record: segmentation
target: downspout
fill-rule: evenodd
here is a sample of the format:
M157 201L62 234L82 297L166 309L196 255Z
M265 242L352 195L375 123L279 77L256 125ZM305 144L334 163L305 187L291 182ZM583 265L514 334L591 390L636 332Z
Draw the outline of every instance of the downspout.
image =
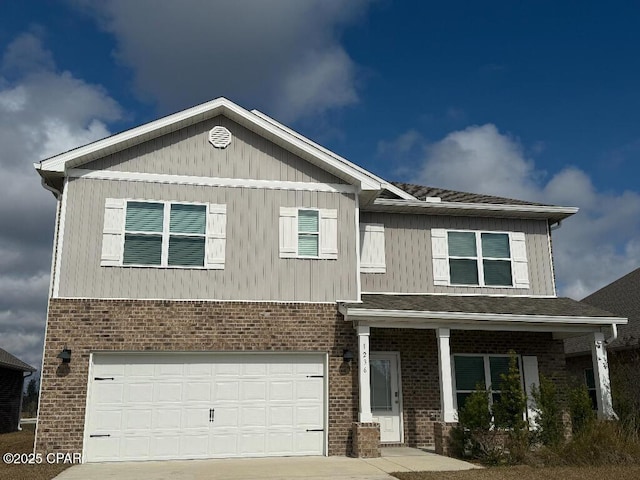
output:
M550 225L550 230L553 231L557 230L557 229L561 228L562 220L560 220L555 223Z
M21 424L21 417L22 409L24 398L24 383L25 379L31 376L34 372L30 372L26 375L23 375L23 380L21 390L21 394L19 406L18 417L18 423L17 427L18 431L22 431Z
M605 340L605 344L607 344L607 345L614 341L618 338L618 334L617 325L615 324L611 324L611 336Z

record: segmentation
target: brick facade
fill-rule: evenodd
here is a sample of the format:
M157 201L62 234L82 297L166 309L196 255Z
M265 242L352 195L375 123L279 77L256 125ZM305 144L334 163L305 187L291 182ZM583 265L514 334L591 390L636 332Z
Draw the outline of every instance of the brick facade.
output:
M377 423L363 423L353 422L353 456L360 458L376 458L381 456L380 447L380 425Z
M371 351L396 351L400 353L404 434L404 444L413 447L433 447L437 444L433 426L441 420L440 405L438 354L435 331L423 329L371 329ZM563 392L566 379L563 346L562 340L553 340L551 333L479 331L452 331L450 339L451 353L507 354L511 348L518 354L538 356L539 373L555 380Z
M344 321L335 304L261 303L237 302L90 300L50 299L36 445L37 452L82 452L89 354L93 351L230 351L309 351L329 354L329 455L349 455L351 451L351 424L357 420L357 367L343 363L343 348L357 351L356 335L351 323ZM71 364L63 366L56 355L66 346L72 350Z
M358 439L353 437L358 415L358 390L357 365L345 363L342 358L344 348L357 352L357 338L352 323L344 321L335 304L238 302L50 299L36 445L38 452L81 452L83 438L89 356L92 351L145 351L164 352L207 351L316 352L329 354L329 408L328 454L333 455L352 455L352 446ZM400 351L403 412L404 444L416 447L432 447L436 444L435 423L441 421L436 337L434 330L412 329L371 329L371 351ZM566 376L562 341L553 340L550 333L451 331L451 353L475 353L506 354L511 348L520 354L537 356L540 373L563 383ZM72 350L72 363L63 366L55 356L66 346ZM358 450L370 449L371 435L367 435Z

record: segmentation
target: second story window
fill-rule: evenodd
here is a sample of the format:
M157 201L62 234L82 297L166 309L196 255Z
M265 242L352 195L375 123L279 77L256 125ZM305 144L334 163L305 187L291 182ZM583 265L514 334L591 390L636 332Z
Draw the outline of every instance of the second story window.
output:
M509 234L505 233L476 232L462 231L449 231L447 236L450 277L450 283L456 285L497 286L513 286L512 275L511 254Z
M318 257L319 253L319 212L316 210L298 210L298 254L301 256Z
M100 265L104 267L140 267L224 269L226 244L226 205L220 204L189 203L152 200L130 200L118 198L106 198L105 202L104 219Z
M153 202L128 201L126 208L125 237L124 244L123 265L146 265L200 267L204 267L205 251L206 205L202 205Z

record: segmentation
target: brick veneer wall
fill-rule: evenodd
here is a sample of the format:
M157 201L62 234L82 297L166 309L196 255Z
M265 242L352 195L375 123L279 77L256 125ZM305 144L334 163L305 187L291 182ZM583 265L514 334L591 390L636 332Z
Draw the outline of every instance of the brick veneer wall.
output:
M373 328L371 332L371 351L400 351L404 438L404 444L414 447L435 447L434 423L441 421L440 409L439 372L436 335L434 330L407 329L379 329ZM566 373L562 340L553 340L551 333L482 331L452 331L450 339L451 353L507 354L510 349L521 355L534 355L538 357L539 373L553 379L561 392L565 392Z
M40 452L78 452L82 451L89 355L93 351L156 351L160 352L209 351L264 351L268 352L305 351L329 354L329 455L351 455L352 425L357 419L358 392L357 387L357 367L343 363L342 357L344 347L356 351L357 345L355 332L351 323L344 321L335 304L266 303L238 302L95 300L50 299L36 443L36 450ZM65 345L72 350L72 363L63 366L56 356Z
M376 458L381 456L380 449L380 425L377 423L363 423L353 422L353 456L360 458Z

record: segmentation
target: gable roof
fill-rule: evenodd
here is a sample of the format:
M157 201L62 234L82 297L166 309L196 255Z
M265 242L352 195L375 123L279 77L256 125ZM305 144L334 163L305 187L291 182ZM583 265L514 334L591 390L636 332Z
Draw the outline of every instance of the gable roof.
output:
M15 370L34 372L36 369L32 367L26 363L22 361L8 352L0 348L0 367L3 367Z
M610 343L606 348L613 349L625 348L640 345L640 267L584 298L581 303L610 311L617 315L627 317L629 324L618 327L618 338ZM565 341L565 353L574 354L590 351L589 338L577 338Z
M340 178L358 187L364 191L378 191L384 188L390 188L403 199L413 199L411 195L389 184L385 180L333 153L285 127L257 111L250 112L225 98L221 97L216 99L111 136L51 157L33 165L43 178L64 176L67 171L97 159L214 117L223 114L243 126Z

